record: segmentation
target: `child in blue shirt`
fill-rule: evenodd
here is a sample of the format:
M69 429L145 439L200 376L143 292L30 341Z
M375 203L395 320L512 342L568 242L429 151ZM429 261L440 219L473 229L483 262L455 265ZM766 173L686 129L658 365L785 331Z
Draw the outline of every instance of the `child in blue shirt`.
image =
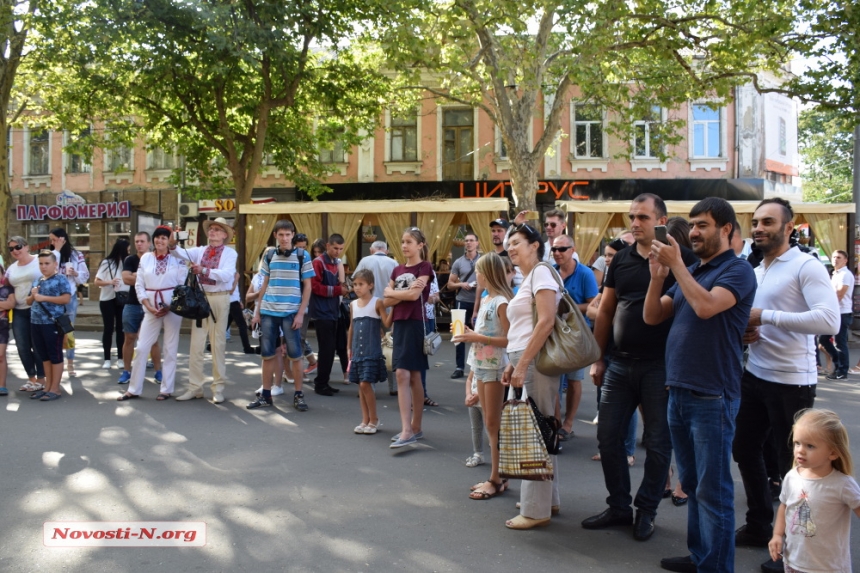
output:
M39 253L39 267L43 277L33 283L32 291L25 301L31 306L31 335L34 350L38 358L43 361L46 377L45 389L32 394L29 398L44 401L52 401L60 398L60 381L63 371L63 354L62 350L64 334L56 325L54 320L65 313L65 306L70 302L72 294L68 281L58 273L57 259L51 251L46 250Z

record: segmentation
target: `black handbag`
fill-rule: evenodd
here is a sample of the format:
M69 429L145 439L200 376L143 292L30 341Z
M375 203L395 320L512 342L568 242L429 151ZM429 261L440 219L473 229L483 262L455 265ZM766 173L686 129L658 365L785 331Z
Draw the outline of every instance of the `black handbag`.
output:
M127 303L129 299L129 291L115 291L115 306L120 308L124 307ZM111 278L113 279L115 275L109 265L108 267L111 272Z
M555 455L559 453L560 442L558 434L561 427L559 420L555 417L542 414L533 399L529 395L528 400L536 419L538 427L546 445L547 451L550 455Z
M196 320L198 328L202 326L202 319L208 318L212 313L211 308L204 292L197 279L197 275L189 273L184 284L174 287L172 298L170 306L170 311L185 318Z
M57 317L53 318L54 325L65 335L75 331L75 329L70 316L65 314L65 305L64 308L64 313ZM49 317L50 313L44 305L37 301L36 304L38 304Z

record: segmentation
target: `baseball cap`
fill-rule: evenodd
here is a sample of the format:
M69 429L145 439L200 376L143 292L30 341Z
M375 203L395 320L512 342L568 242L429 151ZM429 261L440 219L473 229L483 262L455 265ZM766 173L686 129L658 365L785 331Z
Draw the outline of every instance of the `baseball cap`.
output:
M490 223L490 227L496 226L497 225L502 227L506 229L509 228L509 222L503 219L499 218L495 220L494 220Z

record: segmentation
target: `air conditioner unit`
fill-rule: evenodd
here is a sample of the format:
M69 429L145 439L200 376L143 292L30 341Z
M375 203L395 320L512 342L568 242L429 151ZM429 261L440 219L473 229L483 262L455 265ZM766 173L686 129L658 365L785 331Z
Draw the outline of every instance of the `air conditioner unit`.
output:
M195 202L189 202L187 203L181 203L179 207L179 212L180 216L185 217L198 217L198 204Z

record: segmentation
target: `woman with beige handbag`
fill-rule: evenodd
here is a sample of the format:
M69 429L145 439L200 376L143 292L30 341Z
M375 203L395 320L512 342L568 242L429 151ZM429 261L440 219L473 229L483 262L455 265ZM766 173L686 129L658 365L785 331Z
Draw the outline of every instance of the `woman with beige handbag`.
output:
M538 231L526 224L515 227L509 238L507 251L512 262L519 267L524 277L520 289L508 305L507 316L510 323L507 351L510 362L505 371L503 382L508 383L517 388L525 386L529 395L534 401L541 412L551 415L558 390L558 377L542 375L535 367L535 359L552 331L561 294L551 268L537 264L543 259L545 246ZM521 487L520 514L506 522L507 527L513 529L529 529L549 525L551 515L558 513L559 507L558 472L556 456L552 455L550 459L554 468L553 481L523 481ZM533 305L537 312L535 319Z

